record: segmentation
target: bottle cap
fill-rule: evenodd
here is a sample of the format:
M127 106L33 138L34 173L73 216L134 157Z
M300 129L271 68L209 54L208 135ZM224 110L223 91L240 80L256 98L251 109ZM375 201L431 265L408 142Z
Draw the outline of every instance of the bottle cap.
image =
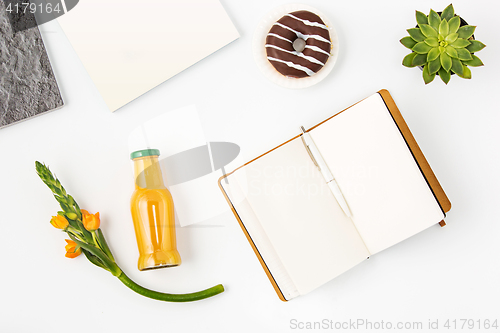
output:
M158 156L160 155L160 151L157 149L146 149L142 150L136 151L130 154L130 158L133 159L141 157L152 156Z

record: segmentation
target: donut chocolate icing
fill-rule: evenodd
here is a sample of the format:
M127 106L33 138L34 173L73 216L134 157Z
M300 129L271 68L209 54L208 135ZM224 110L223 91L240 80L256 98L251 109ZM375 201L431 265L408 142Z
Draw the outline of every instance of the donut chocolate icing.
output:
M288 77L301 78L311 76L315 74L324 66L330 55L331 46L330 35L328 28L324 23L319 16L311 12L302 10L287 14L277 21L270 30L266 38L266 47L267 58L277 71L283 75ZM296 39L302 39L304 42L298 44Z

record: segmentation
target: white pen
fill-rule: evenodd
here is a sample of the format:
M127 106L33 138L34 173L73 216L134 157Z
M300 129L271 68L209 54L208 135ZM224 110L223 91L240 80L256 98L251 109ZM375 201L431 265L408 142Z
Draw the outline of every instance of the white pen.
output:
M351 212L343 195L336 181L318 149L309 134L305 130L303 126L301 126L302 135L301 137L306 148L316 166L318 167L322 175L330 189L340 206L344 212L348 217L352 217Z

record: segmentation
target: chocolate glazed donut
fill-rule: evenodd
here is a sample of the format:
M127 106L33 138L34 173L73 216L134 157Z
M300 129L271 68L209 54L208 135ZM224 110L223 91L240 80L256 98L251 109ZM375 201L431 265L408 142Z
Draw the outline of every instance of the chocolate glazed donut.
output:
M317 14L307 11L297 11L285 15L273 25L268 34L266 40L266 48L267 58L277 71L286 77L301 78L311 76L315 74L324 66L330 55L331 46L330 35L328 28Z

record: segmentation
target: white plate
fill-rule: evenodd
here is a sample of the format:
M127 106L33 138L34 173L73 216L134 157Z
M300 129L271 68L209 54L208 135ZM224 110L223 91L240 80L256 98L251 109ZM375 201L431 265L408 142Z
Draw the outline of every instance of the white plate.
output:
M291 89L299 89L309 87L323 80L332 70L337 60L339 49L339 43L337 34L331 22L320 12L316 9L310 6L302 4L287 4L275 8L266 14L260 21L255 30L253 38L253 53L255 61L264 76L274 83L280 86ZM265 42L267 35L273 24L286 14L300 10L304 10L312 12L318 15L329 29L330 38L332 45L331 54L324 67L319 70L315 75L309 77L299 78L290 78L283 75L276 70L267 59L265 47Z

